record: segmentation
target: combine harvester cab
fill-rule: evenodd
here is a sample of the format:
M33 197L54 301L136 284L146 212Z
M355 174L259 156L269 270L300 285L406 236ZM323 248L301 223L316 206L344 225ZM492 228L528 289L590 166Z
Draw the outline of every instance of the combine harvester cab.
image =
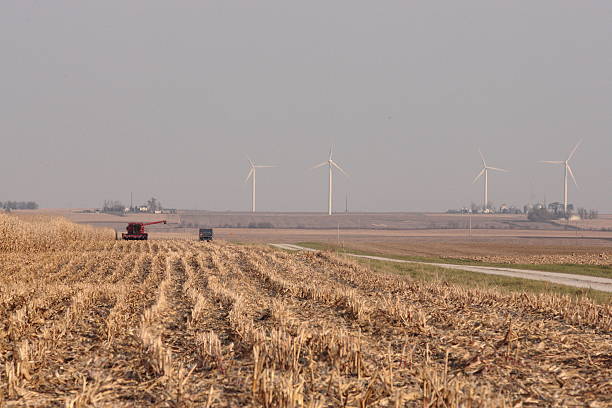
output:
M133 222L129 223L126 228L127 233L122 233L122 240L148 240L148 234L145 230L145 226L156 224L161 224L159 223L167 224L166 220L159 221L146 223Z

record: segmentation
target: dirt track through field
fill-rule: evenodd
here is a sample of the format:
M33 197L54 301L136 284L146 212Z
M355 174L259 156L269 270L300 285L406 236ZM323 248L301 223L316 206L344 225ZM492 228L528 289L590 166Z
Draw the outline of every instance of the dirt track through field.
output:
M593 289L608 292L612 292L612 279L599 277L543 271L518 269L498 267L476 266L425 262L404 260L375 256L362 255L347 253L345 255L357 258L398 263L421 264L456 270L462 270L493 275L498 275L533 280L544 281L576 287ZM293 251L314 251L313 249L291 244L270 244L273 246L282 249Z
M605 405L612 403L612 309L608 306L549 295L509 294L410 281L402 277L374 273L356 262L322 253L279 251L268 247L182 241L89 243L85 249L42 254L4 253L0 257L0 406L114 407L129 406L280 407L497 406L521 403L525 406Z

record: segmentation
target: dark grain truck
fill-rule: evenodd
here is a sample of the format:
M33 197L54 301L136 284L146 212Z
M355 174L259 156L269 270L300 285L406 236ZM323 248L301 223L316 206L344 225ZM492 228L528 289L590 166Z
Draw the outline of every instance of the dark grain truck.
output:
M202 241L212 241L214 237L213 229L201 228L199 230L199 240Z

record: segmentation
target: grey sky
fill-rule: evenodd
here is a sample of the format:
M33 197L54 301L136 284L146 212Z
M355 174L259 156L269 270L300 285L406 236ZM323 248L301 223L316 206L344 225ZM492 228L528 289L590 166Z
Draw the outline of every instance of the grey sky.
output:
M441 210L481 201L481 184L470 184L481 167L477 150L480 146L492 165L509 169L511 173L490 175L490 199L495 203L522 204L531 200L561 201L563 169L536 163L540 160L562 160L581 137L585 139L572 164L581 189L570 188L571 203L612 212L612 2L608 1L324 1L60 1L2 0L0 8L0 199L33 199L48 207L100 206L104 199L119 199L128 204L130 190L141 201L155 194L167 207L244 210L250 207L250 188L243 182L249 170L245 152L258 162L283 166L258 172L258 210L323 211L326 207L326 170L306 170L325 159L331 142L335 143L335 159L352 175L349 180L336 175L336 210L344 210L344 194L349 191L351 209L372 211Z

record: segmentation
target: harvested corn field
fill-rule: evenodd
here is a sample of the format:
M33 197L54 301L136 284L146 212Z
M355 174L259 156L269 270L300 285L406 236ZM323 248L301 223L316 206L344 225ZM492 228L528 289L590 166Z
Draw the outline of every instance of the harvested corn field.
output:
M0 406L95 406L312 407L609 406L612 402L612 309L608 306L549 295L512 294L459 288L442 283L413 282L398 276L377 274L357 263L326 253L287 253L261 246L241 246L223 243L206 244L184 241L137 242L101 241L53 252L6 251L0 254Z
M558 255L537 255L515 256L484 256L458 257L454 259L470 260L478 262L504 264L543 265L545 264L550 265L554 264L561 265L565 264L578 265L587 265L612 266L612 255L604 252L598 254L580 254Z

